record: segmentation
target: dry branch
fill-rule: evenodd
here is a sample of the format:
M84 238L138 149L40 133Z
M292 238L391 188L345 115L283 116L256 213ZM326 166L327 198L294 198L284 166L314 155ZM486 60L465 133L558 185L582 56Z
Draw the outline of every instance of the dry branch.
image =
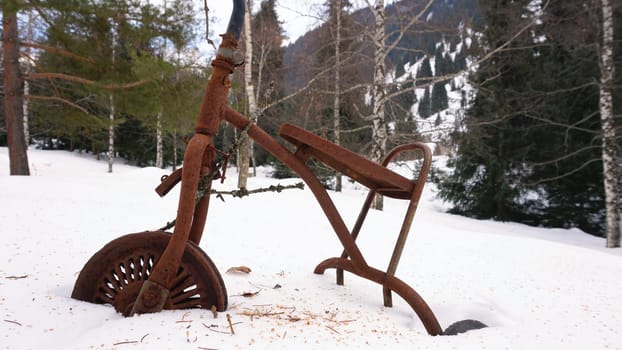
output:
M17 325L22 326L22 324L16 321L12 320L5 320L7 319L3 320L8 323L16 324Z
M235 333L231 319L231 315L227 313L226 316L229 326L230 330L232 335L235 335Z
M24 95L24 98L32 100L41 100L54 101L62 103L74 108L75 108L86 114L90 114L86 109L72 102L60 97L54 96L29 95Z
M149 80L140 80L135 82L119 84L117 83L105 84L101 84L95 81L90 80L76 76L60 73L30 73L24 77L29 80L46 79L58 79L90 85L96 86L104 89L111 90L121 90L133 88L141 86L149 82Z
M29 275L25 274L27 275L17 276L8 276L4 278L6 279L13 280L24 279L29 277Z
M38 43L28 42L20 42L21 46L39 49L56 54L62 56L75 60L89 63L95 65L96 63L94 60L86 57L80 56L64 49L54 47Z

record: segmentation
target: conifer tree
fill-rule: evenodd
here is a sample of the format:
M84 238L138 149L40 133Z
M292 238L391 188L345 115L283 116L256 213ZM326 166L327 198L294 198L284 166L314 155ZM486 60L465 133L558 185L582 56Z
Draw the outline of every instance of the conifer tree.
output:
M419 116L424 119L426 119L432 115L433 114L432 109L431 96L429 87L426 86L424 89L424 94L422 98L419 102L418 109Z
M486 39L489 47L497 47L508 40L505 33L511 33L524 24L521 19L538 17L531 32L514 40L510 50L497 52L492 60L487 60L471 78L479 90L465 120L465 130L458 134L459 156L453 161L454 169L452 174L439 183L440 196L455 203L452 211L475 217L519 221L532 224L562 227L579 227L587 232L599 235L604 235L604 205L603 174L599 142L601 135L598 107L599 90L593 83L593 77L599 75L598 55L594 48L594 33L591 28L592 9L583 6L582 1L553 2L535 12L529 1L500 3L493 1L483 3L487 22ZM573 29L578 27L583 28L580 36Z

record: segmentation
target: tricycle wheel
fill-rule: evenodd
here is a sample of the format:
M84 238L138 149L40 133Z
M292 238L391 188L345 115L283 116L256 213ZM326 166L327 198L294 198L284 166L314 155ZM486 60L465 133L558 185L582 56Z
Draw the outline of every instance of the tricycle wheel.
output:
M148 231L123 236L108 243L87 262L80 273L73 289L72 298L93 303L113 305L118 312L128 316L143 284L148 278L153 268L167 245L171 235L162 231ZM211 259L194 243L188 241L176 277L171 287L169 296L164 309L215 308L220 312L227 309L227 292L221 276Z

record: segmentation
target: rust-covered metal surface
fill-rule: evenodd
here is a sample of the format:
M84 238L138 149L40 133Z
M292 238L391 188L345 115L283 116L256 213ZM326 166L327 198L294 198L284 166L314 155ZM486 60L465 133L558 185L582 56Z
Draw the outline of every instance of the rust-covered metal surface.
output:
M159 231L126 235L111 242L91 258L82 271L74 288L73 298L99 303L109 303L126 316L138 313L157 312L165 308L214 307L222 312L227 306L226 289L219 273L209 258L199 248L209 208L209 195L196 199L200 179L215 172L215 160L214 137L221 122L226 121L241 130L245 130L251 139L298 174L311 190L344 249L342 256L324 260L315 269L315 273L322 274L328 268L337 268L337 282L343 284L343 270L380 284L384 289L384 305L392 306L391 292L395 292L406 300L420 318L429 334L438 335L442 330L433 312L420 295L406 283L394 276L408 235L431 162L430 150L424 144L416 143L397 147L386 158L383 164L377 164L296 126L286 124L281 127L279 135L296 146L296 151L291 151L245 117L227 105L231 74L237 64L235 55L236 37L229 32L223 36L223 43L213 64L214 69L207 85L201 110L196 125L196 134L188 141L183 168L162 179L155 191L163 197L177 184L181 185L175 228L172 234ZM356 239L366 218L373 196L378 193L410 202L386 272L369 266L356 243ZM311 156L352 178L371 189L353 229L349 230L326 190L306 163ZM416 150L422 152L424 161L419 177L412 181L388 169L387 164L403 151ZM236 6L243 6L244 0L235 0Z
M139 292L151 274L155 265L161 259L162 253L168 244L171 234L160 231L129 234L113 240L92 256L80 273L72 294L75 299L101 304L107 303L113 305L117 311L127 316L130 315ZM163 306L164 309L181 309L201 307L210 309L213 305L220 311L227 309L227 292L216 267L200 248L193 244L187 244L178 269L171 286L169 296Z

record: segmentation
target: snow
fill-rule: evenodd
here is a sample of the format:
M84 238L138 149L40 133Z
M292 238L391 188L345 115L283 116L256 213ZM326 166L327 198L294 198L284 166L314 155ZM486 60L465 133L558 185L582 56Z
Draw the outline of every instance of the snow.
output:
M346 273L345 286L336 286L332 269L321 275L313 275L313 267L323 259L341 254L338 241L309 190L288 190L280 194L268 193L237 199L213 200L201 246L221 270L229 295L229 309L215 318L209 310L177 310L124 318L110 306L89 304L69 298L78 273L87 260L106 243L124 234L159 228L175 216L178 190L161 199L152 191L165 171L153 168L137 168L117 162L113 174L106 173L107 164L88 155L59 151L29 150L32 177L9 177L7 148L0 148L1 237L0 272L0 349L355 349L384 347L394 349L620 349L622 345L622 250L605 248L604 240L573 230L536 228L518 224L475 220L443 213L448 206L435 198L432 184L427 184L397 275L423 295L444 328L456 321L469 318L480 320L490 327L454 336L429 336L410 307L396 295L393 308L383 308L381 286ZM370 265L385 268L407 203L386 199L385 211L371 213L360 237L361 248ZM331 194L347 223L353 223L366 192L349 181L344 192ZM298 182L297 178L278 181L266 177L264 168L260 176L250 179L250 188ZM251 274L225 274L231 266L250 266ZM233 188L236 170L230 168L229 180L217 188ZM230 334L226 314L230 315L235 334ZM258 293L252 297L243 297L243 293Z

